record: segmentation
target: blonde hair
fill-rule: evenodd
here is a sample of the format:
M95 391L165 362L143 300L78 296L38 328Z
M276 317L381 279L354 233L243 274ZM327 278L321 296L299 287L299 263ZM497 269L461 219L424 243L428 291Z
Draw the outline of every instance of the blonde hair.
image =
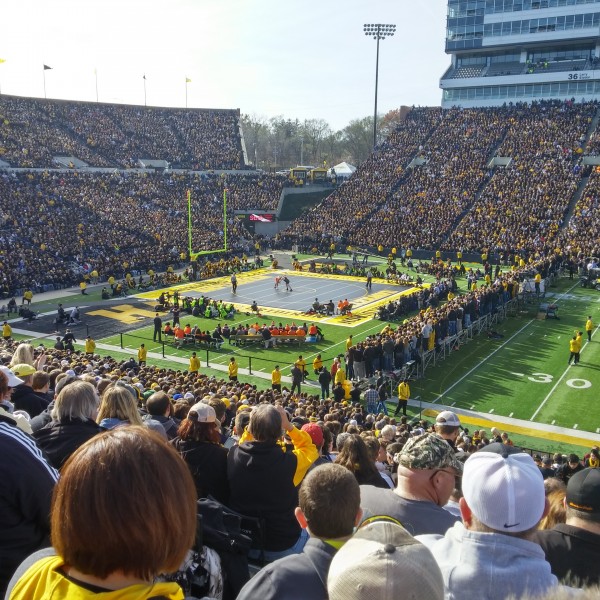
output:
M28 343L22 343L17 346L10 363L9 368L19 364L27 364L33 366L34 364L34 349L32 345Z
M116 418L124 421L128 421L131 425L136 425L143 426L144 424L137 409L137 401L129 391L124 387L112 385L108 387L103 393L97 417L98 424L105 418Z

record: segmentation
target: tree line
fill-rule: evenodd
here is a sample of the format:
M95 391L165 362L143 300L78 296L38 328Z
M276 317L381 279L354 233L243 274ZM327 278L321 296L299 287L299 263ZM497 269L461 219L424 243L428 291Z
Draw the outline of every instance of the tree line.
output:
M367 159L373 150L373 116L353 120L342 130L334 131L324 119L309 119L302 121L281 116L269 118L261 116L244 114L241 118L246 148L249 162L257 168L272 172L293 167L299 164L330 167L343 161L356 165ZM386 138L401 121L401 109L395 109L377 119L378 144Z

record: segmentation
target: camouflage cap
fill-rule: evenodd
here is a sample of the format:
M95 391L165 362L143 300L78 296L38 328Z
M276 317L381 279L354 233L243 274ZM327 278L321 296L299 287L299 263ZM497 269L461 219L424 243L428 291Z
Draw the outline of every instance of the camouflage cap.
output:
M456 457L454 450L443 438L434 433L426 433L410 439L396 456L396 460L398 464L406 468L418 470L435 469L441 469L449 467L456 469L458 473L462 473L463 465Z

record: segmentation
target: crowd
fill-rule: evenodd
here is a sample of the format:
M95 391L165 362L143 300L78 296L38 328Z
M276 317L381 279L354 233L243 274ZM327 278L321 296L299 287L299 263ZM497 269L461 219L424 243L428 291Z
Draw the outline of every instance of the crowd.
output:
M470 252L486 248L496 251L533 252L548 248L555 241L570 202L581 178L580 154L587 130L597 108L596 104L545 104L541 103L512 116L511 127L496 153L498 156L511 158L511 163L503 168L497 168L482 194L458 225L444 245L445 249L462 248Z
M348 182L281 234L282 239L306 249L313 247L327 248L331 240L364 248L383 246L415 249L511 253L533 255L551 252L563 234L559 235L567 210L584 172L581 162L589 128L598 107L595 102L577 104L570 102L542 101L528 106L520 104L481 109L414 109L388 140L386 151L376 152ZM597 228L597 217L594 211L586 211L588 227ZM493 157L510 158L509 166L489 165ZM589 236L579 229L575 241ZM596 243L592 235L587 247Z
M276 211L284 181L282 177L265 175L248 177L205 175L112 173L108 174L93 174L46 172L5 172L0 173L0 275L5 295L15 294L18 289L30 287L36 291L45 284L70 285L79 283L83 272L95 270L104 277L114 276L119 280L129 271L165 270L169 264L183 263L188 259L187 190L191 191L193 251L223 248L223 190L228 189L227 208L228 246L232 252L249 252L252 247L251 236L233 211L260 208Z
M53 156L73 156L95 167L112 167L127 168L138 167L140 159L166 160L172 167L197 170L245 168L241 146L239 111L233 110L160 108L15 97L2 95L0 99L0 159L15 167L49 168L54 166Z
M424 108L411 111L401 127L391 134L388 140L374 152L372 156L358 167L352 178L327 197L320 206L311 210L295 222L281 237L286 243L297 244L306 247L332 237L350 239L355 234L358 225L367 223L372 213L384 202L390 192L405 175L406 165L413 155L419 152L423 145L442 119L442 110L437 108ZM376 231L369 242L370 245L376 245Z
M599 581L600 455L596 446L584 456L529 456L515 447L506 432L478 430L470 432L451 411L440 412L434 422L410 422L367 412L364 400L353 390L349 401L289 391L287 387L265 391L239 381L204 376L195 371L165 369L83 353L51 350L4 341L0 353L0 446L10 461L3 461L0 487L11 492L1 494L0 529L1 583L10 598L44 598L49 585L64 596L101 591L108 597L183 598L178 582L189 596L219 598L293 597L364 598L365 588L380 596L385 589L412 586L413 598L545 598L557 591L569 597L593 598ZM234 510L262 532L251 539L224 527L223 512ZM269 563L250 580L244 557ZM203 514L201 548L194 541L196 510ZM196 506L195 497L210 498ZM178 570L177 578L163 576Z

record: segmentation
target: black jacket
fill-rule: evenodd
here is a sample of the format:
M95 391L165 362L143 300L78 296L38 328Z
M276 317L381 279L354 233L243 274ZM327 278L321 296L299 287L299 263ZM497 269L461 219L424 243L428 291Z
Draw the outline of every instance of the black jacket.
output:
M87 441L99 433L103 431L98 424L91 420L85 421L76 419L59 422L54 420L42 428L34 432L33 435L38 445L46 454L49 461L55 469L60 469L66 460L82 445Z
M49 403L36 394L31 387L25 384L21 384L14 388L11 399L14 404L14 410L22 410L28 413L30 417L35 417L45 410Z
M19 429L13 420L0 416L0 454L3 458L0 462L0 595L4 595L4 590L17 566L34 551L48 545L50 504L52 492L59 475L48 463L32 438Z
M535 532L533 541L538 542L546 554L546 560L550 563L552 572L565 584L580 587L600 583L600 534L595 534L580 528L560 523L550 530L542 530Z
M211 496L223 504L227 504L229 500L229 487L227 475L227 449L220 445L207 442L199 442L183 440L175 438L172 443L174 447L181 455L187 464L194 479L199 499Z
M293 512L298 504L298 491L293 482L298 464L296 455L290 452L284 452L277 443L257 442L253 441L244 443L230 449L228 457L228 477L231 492L229 506L234 510L242 514L264 519L266 532L265 537L265 549L271 551L283 551L293 546L299 538L301 530Z
M326 600L328 597L326 585L329 568L336 551L334 547L317 538L310 538L301 553L285 557L267 565L245 585L236 600Z

